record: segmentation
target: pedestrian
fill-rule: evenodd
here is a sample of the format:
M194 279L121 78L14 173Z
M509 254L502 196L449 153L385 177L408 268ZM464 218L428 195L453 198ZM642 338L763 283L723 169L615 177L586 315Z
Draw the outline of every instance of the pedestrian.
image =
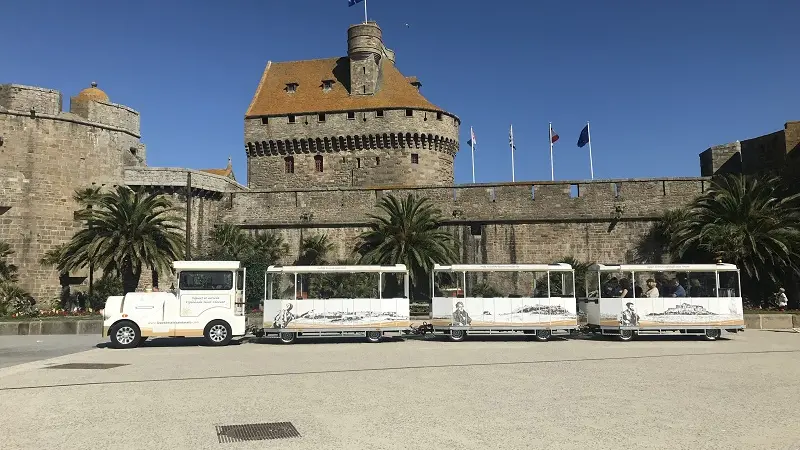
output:
M777 298L778 307L780 311L784 311L786 308L788 304L788 299L785 293L785 289L783 288L779 288L777 295L776 294Z

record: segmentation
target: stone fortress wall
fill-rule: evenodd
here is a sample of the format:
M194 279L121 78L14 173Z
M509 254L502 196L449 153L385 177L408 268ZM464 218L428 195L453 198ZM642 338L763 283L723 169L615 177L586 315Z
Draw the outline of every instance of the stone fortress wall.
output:
M91 87L72 99L69 112L62 111L62 94L55 90L12 84L2 84L0 88L0 196L0 240L8 242L15 252L11 261L19 267L21 285L38 298L47 301L58 295L59 281L55 270L42 267L38 262L45 252L67 241L80 227L73 214L77 207L72 198L74 190L94 185L123 183L124 167L141 166L146 155L139 133L139 114L134 110L108 102L107 98L97 87ZM87 274L70 274L79 279Z
M191 250L204 251L212 227L223 222L232 223L251 233L277 232L289 243L290 253L282 263L290 263L297 257L303 237L325 233L338 246L334 258L346 258L369 221L368 216L378 212L376 204L385 194L426 196L444 213L446 227L459 239L462 263L547 263L568 256L587 262L617 263L638 260L637 245L666 210L683 207L707 189L713 174L751 172L766 167L800 160L800 122L788 122L782 131L752 139L710 148L700 155L702 177L682 178L504 183L453 185L453 160L459 148L459 118L429 103L417 93L421 83L414 77L404 77L394 66L395 54L383 46L377 25L371 23L352 26L348 32L348 57L300 62L318 71L299 85L298 96L306 95L304 89L323 89L332 69L334 86L319 103L344 107L297 110L261 107L261 113L245 114L244 140L248 161L247 188L218 171L146 167L146 147L140 142L138 112L113 102L94 84L71 99L69 112L62 111L62 94L54 90L18 85L0 85L0 240L11 243L23 286L44 304L58 294L59 282L57 271L37 264L46 251L68 240L83 225L74 219L73 191L93 185L144 186L170 196L186 219ZM266 104L295 101L282 87L296 79L277 77ZM248 113L252 111L271 66L269 62ZM72 273L72 284L86 284L85 273ZM403 96L387 97L388 85ZM149 284L149 273L143 274L142 286ZM292 78L308 72L295 69ZM349 87L346 92L334 83Z

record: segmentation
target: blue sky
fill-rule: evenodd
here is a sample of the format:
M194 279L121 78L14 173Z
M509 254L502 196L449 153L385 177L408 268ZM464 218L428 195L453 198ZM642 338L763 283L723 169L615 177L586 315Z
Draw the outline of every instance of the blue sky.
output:
M589 179L588 146L580 150L575 143L586 120L591 121L595 178L699 176L699 153L710 146L781 130L785 121L800 120L800 64L797 32L800 2L793 0L672 0L668 2L564 0L560 1L368 0L369 17L383 27L385 44L397 52L397 65L404 74L419 76L425 97L461 117L461 150L456 160L456 182L471 182L469 127L473 126L477 135L476 182L511 181L508 125L514 124L516 180L550 180L548 121L561 138L554 148L556 181ZM141 111L143 140L148 146L148 165L199 168L224 167L230 155L240 182L246 178L242 120L267 60L282 61L346 55L346 27L364 20L362 4L348 9L346 0L137 1L133 2L7 0L3 2L3 34L7 38L0 65L0 81L60 89L66 100L94 80L115 101Z

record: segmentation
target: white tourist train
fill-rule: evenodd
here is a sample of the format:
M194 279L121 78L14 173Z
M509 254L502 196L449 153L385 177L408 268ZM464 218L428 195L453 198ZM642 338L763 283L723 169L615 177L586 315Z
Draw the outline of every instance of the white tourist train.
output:
M263 327L254 331L257 336L275 335L284 343L292 343L299 337L360 336L377 343L386 335L431 331L459 342L469 335L522 332L544 342L555 334L569 334L585 323L587 330L599 335L613 335L626 342L639 334L685 333L702 335L709 340L717 340L724 330L734 333L745 330L739 269L733 264L629 264L615 265L593 264L585 274L585 298L575 299L575 269L567 263L550 264L476 264L434 265L430 277L432 303L430 324L412 328L409 299L410 277L405 265L268 266L264 278ZM117 349L137 347L149 337L203 337L209 345L227 345L233 338L247 335L245 302L246 271L238 261L176 261L173 265L178 283L173 292L135 292L108 298L103 312L103 333Z
M390 266L370 265L288 266L269 266L265 274L265 295L263 305L263 335L277 335L282 343L292 343L299 337L364 336L371 342L379 342L384 335L399 334L410 329L409 272L403 264Z
M130 348L138 346L150 337L204 337L209 345L218 346L227 345L233 337L246 335L245 292L246 271L238 261L175 261L173 265L178 281L177 291L173 292L131 292L123 296L109 296L102 312L104 321L103 335L109 337L113 346L119 348Z
M534 335L537 340L546 341L554 334L568 333L578 327L573 267L568 263L552 264L508 264L486 265L475 264L435 265L431 274L432 298L431 324L435 333L446 334L452 341L461 341L469 334L485 334L517 332Z
M744 321L739 268L732 264L719 263L715 264L634 264L612 265L595 264L589 268L586 278L586 298L580 300L581 310L586 316L588 328L596 333L615 335L626 342L638 334L655 334L674 333L699 334L710 340L715 340L721 336L722 329L734 333L744 329Z

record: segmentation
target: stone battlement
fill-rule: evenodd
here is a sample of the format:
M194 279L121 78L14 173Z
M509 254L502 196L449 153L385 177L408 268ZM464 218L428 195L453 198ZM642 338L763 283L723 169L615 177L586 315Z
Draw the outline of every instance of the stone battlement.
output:
M390 194L402 197L410 194L431 199L442 211L449 223L516 223L580 221L653 220L661 216L665 210L684 206L707 189L710 178L665 178L661 179L633 179L617 180L503 183L474 185L405 187L349 188L267 191L249 190L233 194L227 219L245 228L273 228L296 225L315 226L358 226L369 222L368 216L377 212L376 205L382 196Z

